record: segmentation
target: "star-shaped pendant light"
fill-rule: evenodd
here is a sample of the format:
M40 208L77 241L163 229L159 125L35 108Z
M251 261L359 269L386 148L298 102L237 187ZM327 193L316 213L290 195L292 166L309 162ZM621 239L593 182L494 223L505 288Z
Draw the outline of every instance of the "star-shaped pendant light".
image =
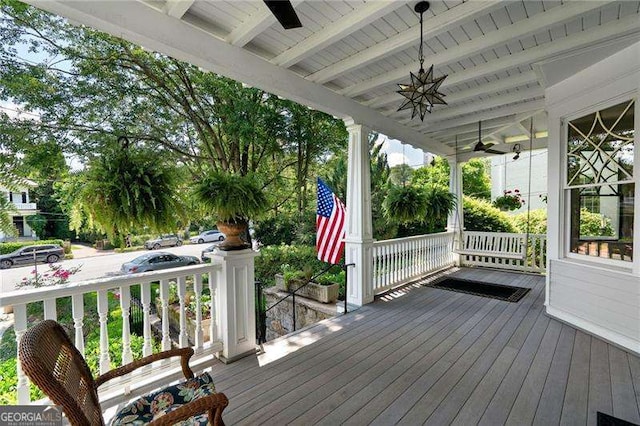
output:
M435 79L433 75L433 65L431 65L427 71L424 70L423 39L423 14L429 7L429 3L425 1L418 2L414 9L420 16L420 37L419 56L420 68L417 74L410 72L411 84L399 84L400 89L396 92L407 98L397 110L412 109L412 119L418 114L423 122L427 112L431 113L434 105L439 104L447 105L444 99L444 94L438 91L447 74Z

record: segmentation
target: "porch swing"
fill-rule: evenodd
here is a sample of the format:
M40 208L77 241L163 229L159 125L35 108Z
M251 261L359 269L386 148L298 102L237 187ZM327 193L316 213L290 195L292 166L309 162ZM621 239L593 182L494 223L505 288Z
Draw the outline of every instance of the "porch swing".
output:
M526 232L524 238L520 235L513 234L507 237L503 236L481 236L466 234L460 226L454 226L459 230L460 242L461 247L453 250L455 254L477 257L497 258L521 261L527 260L528 254L528 243L530 232L531 181L532 165L533 125L533 117L530 121L529 142L529 158L528 181L527 209ZM481 132L481 121L478 124L478 142L474 150L494 153L505 154L505 153L489 149L489 146L482 143ZM455 217L458 225L461 223L459 209ZM457 165L458 148L456 135L455 153ZM514 149L515 155L514 160L519 159L520 151Z

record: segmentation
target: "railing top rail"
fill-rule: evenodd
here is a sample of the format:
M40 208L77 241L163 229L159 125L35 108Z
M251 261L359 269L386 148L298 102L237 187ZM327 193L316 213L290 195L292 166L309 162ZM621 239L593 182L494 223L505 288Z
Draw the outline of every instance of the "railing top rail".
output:
M24 290L17 290L5 293L0 295L0 306L5 306L28 303L53 298L58 298L121 287L127 287L138 284L187 276L199 273L205 273L217 270L222 266L213 264L198 265L186 266L167 270L148 272L130 275L125 275L75 282L54 286L50 286Z
M426 234L415 236L401 238L384 240L376 241L372 244L375 246L378 245L391 244L400 243L415 240L426 239L440 237L449 235L453 235L453 231L448 231L444 232L431 234Z
M524 237L528 234L524 233L512 233L496 232L474 231L463 231L464 234L469 235L484 235L491 236L498 235L506 237ZM546 234L529 234L530 237L546 237Z

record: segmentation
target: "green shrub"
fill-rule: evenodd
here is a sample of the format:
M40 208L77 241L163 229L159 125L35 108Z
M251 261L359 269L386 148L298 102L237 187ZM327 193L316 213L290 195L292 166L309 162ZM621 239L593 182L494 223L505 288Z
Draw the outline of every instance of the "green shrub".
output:
M614 232L610 220L599 213L590 212L585 209L581 209L580 216L580 236L613 236ZM538 209L530 212L530 234L546 234L547 230L547 209ZM527 212L516 215L512 218L512 222L516 228L517 232L526 233Z
M58 245L62 247L63 245L63 240L56 239L54 240L46 240L30 241L10 242L0 243L0 254L7 254L27 246L36 245L54 244Z
M315 246L291 245L281 245L264 247L260 251L261 255L256 258L255 269L256 280L263 282L267 286L273 285L275 274L283 272L283 266L291 270L297 270L302 271L306 268L309 267L316 273L327 267L327 263L318 261Z
M516 232L512 224L508 215L498 209L488 202L470 197L464 197L463 205L464 217L464 229L470 231L497 232Z
M546 234L547 230L547 209L537 209L530 211L529 228L529 234ZM516 215L511 218L513 224L517 232L526 233L527 229L527 213L525 212Z
M273 217L261 220L254 225L255 237L259 242L266 246L285 244L289 245L293 243L295 238L295 227L297 222L298 221L289 216L281 214Z
M315 211L309 211L300 215L296 213L292 214L279 214L273 217L262 219L254 223L255 237L263 246L284 244L287 245L312 245L315 241Z

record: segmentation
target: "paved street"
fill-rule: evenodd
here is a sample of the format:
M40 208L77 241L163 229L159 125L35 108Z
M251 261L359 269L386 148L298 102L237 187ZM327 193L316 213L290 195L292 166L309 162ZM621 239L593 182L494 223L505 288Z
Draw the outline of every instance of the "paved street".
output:
M65 268L82 265L81 270L71 277L70 281L74 282L103 277L112 275L116 273L120 270L122 263L129 261L147 252L147 250L124 253L103 254L95 256L62 261L62 263ZM22 280L22 278L28 276L33 269L33 265L26 266L0 270L0 288L3 292L12 291L16 283ZM201 244L190 244L179 247L165 248L161 250L179 255L192 255L200 258L201 251L213 243L205 243ZM39 271L47 271L49 266L41 263L37 265Z

